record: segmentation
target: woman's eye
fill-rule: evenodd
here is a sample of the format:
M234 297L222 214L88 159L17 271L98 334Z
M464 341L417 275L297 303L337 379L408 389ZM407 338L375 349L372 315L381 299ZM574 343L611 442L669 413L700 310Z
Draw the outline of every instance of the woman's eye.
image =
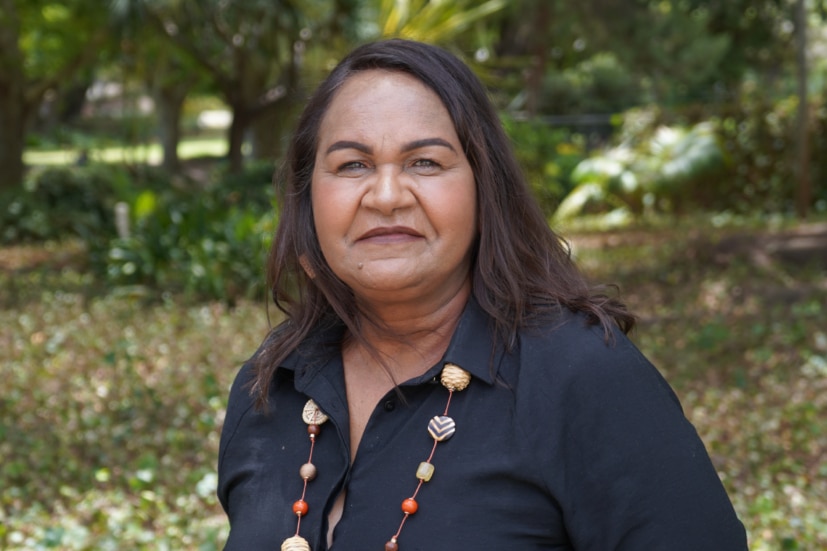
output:
M415 169L422 172L435 172L442 167L435 161L431 159L417 159L410 165Z
M419 159L414 162L414 166L436 166L435 162L429 159Z
M337 169L337 172L341 174L350 174L359 173L367 168L364 162L358 161L351 161L340 164Z

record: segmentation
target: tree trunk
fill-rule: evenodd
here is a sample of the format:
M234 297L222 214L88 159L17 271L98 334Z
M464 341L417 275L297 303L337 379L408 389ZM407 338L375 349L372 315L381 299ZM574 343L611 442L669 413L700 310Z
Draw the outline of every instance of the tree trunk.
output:
M173 174L179 167L178 147L181 136L180 124L184 103L189 87L172 85L158 89L155 95L158 107L160 139L163 151L162 167Z
M266 109L254 122L252 129L252 154L254 159L261 160L271 160L278 159L282 154L283 138L289 126L288 122L291 104L286 97Z
M28 107L25 94L25 78L21 52L19 50L19 33L20 21L13 2L4 1L0 3L0 191L13 190L22 185L24 170L23 157Z
M810 205L812 198L812 186L810 170L809 114L807 50L807 17L805 0L797 0L795 7L797 86L798 104L796 124L797 157L796 166L797 183L795 196L796 210L799 218L806 218L809 213Z
M22 82L12 80L7 82L0 82L0 191L11 190L18 188L22 185L24 170L23 157L28 109L23 98Z
M534 117L539 111L539 107L548 58L547 52L549 48L548 38L544 33L549 27L552 6L550 2L540 2L533 20L530 44L531 65L528 72L526 86L527 97L526 108L529 116Z
M243 105L233 104L231 107L233 116L230 127L228 131L228 151L227 156L229 163L229 171L232 173L239 173L243 168L243 148L245 135L249 124L249 118Z
M279 124L279 110L272 108L262 113L254 122L252 126L252 157L257 160L274 159L276 155L280 139Z

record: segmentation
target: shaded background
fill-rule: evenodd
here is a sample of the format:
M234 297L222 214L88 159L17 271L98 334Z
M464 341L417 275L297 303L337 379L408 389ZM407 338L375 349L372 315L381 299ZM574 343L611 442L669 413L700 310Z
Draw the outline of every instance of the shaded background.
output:
M618 283L641 323L633 337L672 382L705 443L749 533L751 549L823 549L827 544L827 186L827 3L820 0L502 0L441 2L433 0L111 0L0 0L0 520L0 549L219 549L228 530L214 495L217 444L230 381L279 315L267 310L261 265L277 218L271 178L304 100L319 80L353 45L382 36L403 36L443 45L467 61L488 87L549 222L570 239L575 257L594 281Z

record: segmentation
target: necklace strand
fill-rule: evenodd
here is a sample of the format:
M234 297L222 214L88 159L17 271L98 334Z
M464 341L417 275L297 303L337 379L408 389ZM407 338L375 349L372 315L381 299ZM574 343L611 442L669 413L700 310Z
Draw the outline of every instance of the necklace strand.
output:
M409 517L417 512L419 506L416 499L424 483L431 480L435 469L432 463L438 444L451 438L456 430L455 422L448 414L453 394L465 389L470 382L470 374L455 364L446 363L441 373L440 382L448 391L448 399L442 415L433 417L429 422L427 429L434 442L427 460L419 464L415 475L418 480L417 486L411 496L403 500L401 506L403 517L396 532L385 545L385 551L399 551L398 541L403 528ZM282 542L281 551L311 551L308 541L300 536L301 520L309 511L309 507L305 499L309 482L315 478L317 471L312 462L314 447L322 425L328 418L311 398L304 407L302 417L307 426L310 443L308 460L300 469L299 473L303 481L302 497L293 504L293 511L297 518L297 526L295 534Z

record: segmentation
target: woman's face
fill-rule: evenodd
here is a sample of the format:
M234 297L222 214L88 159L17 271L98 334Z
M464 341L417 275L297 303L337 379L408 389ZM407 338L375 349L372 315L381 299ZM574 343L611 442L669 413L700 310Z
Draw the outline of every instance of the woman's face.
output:
M322 120L312 182L312 202L315 227L324 257L333 271L351 288L359 299L384 303L449 299L469 282L471 248L477 233L475 178L448 112L436 94L415 78L404 73L381 70L361 71L349 78L335 96Z

